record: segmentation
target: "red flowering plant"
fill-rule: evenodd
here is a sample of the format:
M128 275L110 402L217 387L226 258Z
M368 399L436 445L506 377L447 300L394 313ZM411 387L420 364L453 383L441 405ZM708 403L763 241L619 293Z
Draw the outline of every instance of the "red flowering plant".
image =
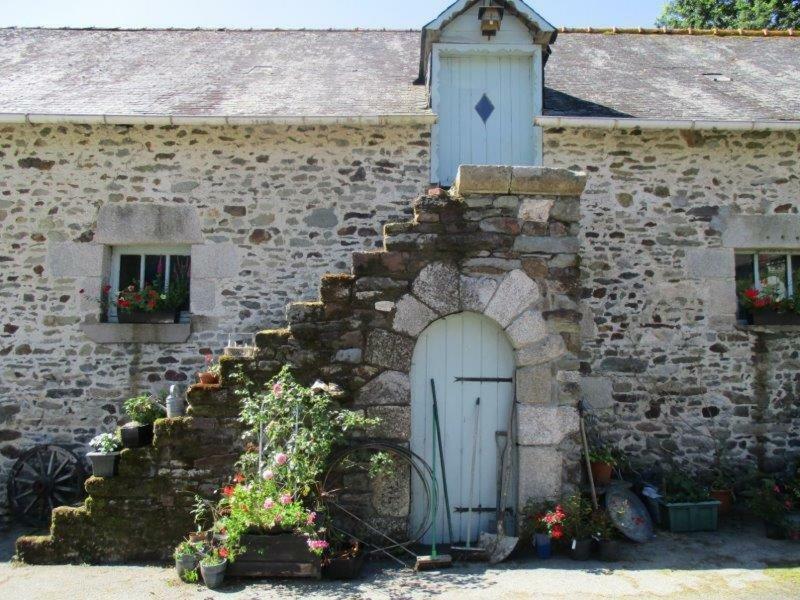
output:
M800 470L794 477L786 478L764 477L754 489L748 490L744 493L748 498L748 506L752 513L766 523L783 529L788 533L800 537L799 532L789 532L788 514L800 510Z
M523 509L522 514L522 525L523 535L528 538L532 537L536 534L546 535L555 540L563 539L564 533L564 520L566 515L561 505L543 504L529 500Z
M747 287L741 290L739 294L741 305L750 313L761 310L773 310L779 312L793 312L800 313L800 294L796 294L792 297L786 299L775 286L765 286L759 289L754 287Z
M167 291L165 291L165 278L163 258L160 258L157 265L156 274L152 282L146 282L141 287L136 279L131 281L129 285L121 290L117 296L116 303L118 310L125 312L143 312L147 313L177 311L185 304L189 294L188 273L188 263L177 258L173 267L173 276Z

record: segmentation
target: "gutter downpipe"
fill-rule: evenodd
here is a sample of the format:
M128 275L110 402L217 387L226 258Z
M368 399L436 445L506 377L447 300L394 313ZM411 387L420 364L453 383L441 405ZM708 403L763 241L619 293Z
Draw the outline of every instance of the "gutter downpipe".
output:
M787 131L800 130L800 120L794 121L766 120L746 120L742 121L728 120L679 120L657 119L625 118L575 117L547 116L539 116L534 118L534 124L544 128L562 127L575 128L588 128L614 130L640 129L645 130L671 129L676 130L717 130L740 131Z

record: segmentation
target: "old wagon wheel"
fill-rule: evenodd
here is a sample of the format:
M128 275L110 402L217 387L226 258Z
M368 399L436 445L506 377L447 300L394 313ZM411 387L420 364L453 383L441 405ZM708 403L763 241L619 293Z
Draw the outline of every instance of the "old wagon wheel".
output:
M15 518L29 525L45 525L49 522L51 513L54 507L73 504L83 496L83 486L85 474L81 461L70 451L60 446L52 445L39 445L24 453L15 463L11 470L8 486L8 495L11 511Z

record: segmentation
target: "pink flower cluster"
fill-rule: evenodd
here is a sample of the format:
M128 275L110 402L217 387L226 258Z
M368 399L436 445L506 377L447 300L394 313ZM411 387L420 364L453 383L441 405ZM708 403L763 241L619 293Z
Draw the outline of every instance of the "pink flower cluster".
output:
M284 453L280 453L276 454L274 459L276 464L280 466L281 466L285 465L288 461L288 455Z
M280 496L280 501L282 505L287 505L291 503L292 501L292 496L289 494L284 494Z
M329 543L324 540L307 540L307 544L310 550L323 550L329 547Z
M271 498L267 498L264 502L263 507L265 508L264 509L268 510L272 509L275 505L275 501Z

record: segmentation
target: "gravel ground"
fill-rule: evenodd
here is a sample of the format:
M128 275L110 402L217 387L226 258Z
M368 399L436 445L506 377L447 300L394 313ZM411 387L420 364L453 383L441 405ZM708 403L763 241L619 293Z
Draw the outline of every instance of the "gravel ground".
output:
M386 563L370 563L362 579L356 582L301 582L229 581L223 589L213 592L201 586L181 584L172 569L161 566L28 566L10 562L10 549L18 531L5 535L0 542L0 598L7 599L147 599L275 599L308 598L391 600L433 598L465 600L490 598L494 600L600 598L639 598L800 599L800 543L772 541L765 538L757 526L729 525L720 532L676 536L661 532L657 540L645 545L625 544L622 561L615 564L593 562L580 563L564 558L540 561L525 553L496 568L483 564L461 564L447 570L417 574Z

